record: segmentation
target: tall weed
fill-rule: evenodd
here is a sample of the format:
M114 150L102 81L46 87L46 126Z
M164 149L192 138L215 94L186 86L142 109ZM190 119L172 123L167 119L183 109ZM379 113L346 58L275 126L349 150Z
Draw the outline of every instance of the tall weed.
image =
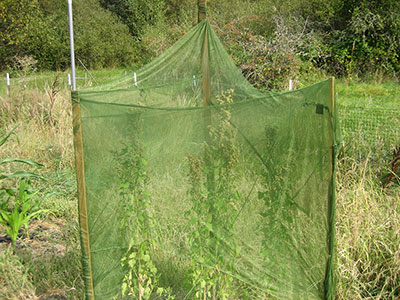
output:
M343 157L339 160L337 204L337 228L338 268L338 299L398 299L400 295L400 192L399 187L393 186L389 189L383 191L381 183L381 173L385 169L386 155L390 150L377 143L372 150L371 144L362 146L362 136L351 143Z

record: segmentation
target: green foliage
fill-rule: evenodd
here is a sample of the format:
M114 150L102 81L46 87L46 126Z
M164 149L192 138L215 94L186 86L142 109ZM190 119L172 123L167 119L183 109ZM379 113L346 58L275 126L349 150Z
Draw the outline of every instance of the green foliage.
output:
M132 238L127 251L121 262L127 271L124 277L121 290L123 296L128 296L132 299L137 299L142 300L149 299L155 293L159 296L163 296L163 299L172 300L176 298L172 294L170 289L166 289L158 286L160 274L152 260L150 253L153 247L152 243L148 239L137 245Z
M234 229L234 222L238 214L237 204L241 199L239 192L235 188L236 167L239 156L239 150L236 144L237 131L230 122L231 116L229 105L215 112L216 118L215 123L208 124L207 142L204 146L204 152L201 157L188 154L189 170L189 176L191 187L189 191L192 207L186 214L196 226L190 237L191 252L195 262L192 267L192 284L194 288L195 299L215 298L222 299L230 299L233 295L233 279L221 270L228 271L233 270L234 264L229 258L238 254L239 249L231 239ZM232 103L233 90L228 90L217 97L217 104L228 104ZM232 247L227 254L220 245L222 236L225 243L229 243Z
M228 50L247 78L257 87L268 88L284 88L289 78L295 79L310 66L320 68L339 76L356 76L376 72L392 75L400 72L400 3L396 0L380 1L354 0L348 1L340 0L330 1L314 0L310 1L238 0L230 1L208 1L208 14L226 45ZM197 20L197 1L159 0L150 1L118 0L74 0L74 12L76 56L82 60L87 67L93 68L141 65L163 52L184 34ZM63 69L69 66L69 40L66 2L24 0L18 1L5 0L0 3L0 65L4 68L13 66L18 69L15 58L31 57L36 60L38 69Z
M124 146L121 151L115 154L115 158L118 159L120 180L120 194L121 198L120 205L121 216L120 225L120 229L129 239L129 245L121 260L124 273L121 290L123 296L141 300L150 299L151 295L155 293L160 296L166 297L167 300L174 300L170 290L159 286L159 279L160 275L154 263L151 255L157 242L151 238L151 234L153 227L153 217L151 213L151 197L147 187L149 179L146 172L147 164L146 160L143 156L143 147L139 140L140 132L134 132L132 142Z
M5 0L0 3L0 17L2 21L0 27L0 64L2 69L9 67L18 67L14 62L16 57L30 56L36 60L38 69L63 69L69 66L69 39L67 5L66 1L58 2L25 0L19 1L13 1ZM86 66L92 68L111 67L131 65L134 61L134 53L133 40L129 33L128 28L119 21L117 17L110 12L101 8L97 0L84 1L77 0L73 3L76 56L83 61Z
M3 68L7 65L12 65L14 55L15 56L22 56L31 54L35 44L41 41L46 35L46 31L41 20L43 16L37 1L27 0L18 1L8 0L0 1L0 64Z
M41 177L35 173L24 171L16 171L9 174L0 172L0 180L11 179L19 178L20 180L18 188L12 188L0 187L0 224L5 228L0 230L7 234L11 239L14 247L20 230L24 225L26 232L30 221L46 211L40 209L40 203L34 200L35 193L33 192L29 182L29 177ZM6 158L0 161L0 166L11 163L21 163L36 167L42 166L41 165L33 161L14 158ZM0 147L4 145L15 129L1 137L0 142Z
M19 182L19 187L17 191L10 189L6 189L8 196L2 204L0 210L0 224L4 226L5 230L1 230L10 237L14 246L18 237L20 229L24 226L26 231L27 232L30 221L46 211L47 210L40 209L40 202L34 199L35 193L33 193L31 187L28 182L23 179Z
M385 73L391 73L398 72L400 68L399 56L400 50L399 37L400 39L400 21L399 17L400 5L398 1L361 1L350 8L350 13L344 21L347 26L341 30L336 29L333 33L333 37L335 42L332 46L333 57L338 63L333 64L342 68L338 70L341 74L365 74L369 72L381 71Z
M83 1L74 1L74 21L76 56L82 60L86 67L95 68L133 65L135 60L133 39L129 34L128 28L120 22L116 16L110 12L101 8L97 0ZM67 26L64 28L67 30Z
M132 36L139 38L143 32L144 28L148 25L154 25L164 14L164 9L163 11L165 5L164 0L155 0L151 1L139 0L100 0L101 5L105 8L111 11L120 17L123 23L127 25Z

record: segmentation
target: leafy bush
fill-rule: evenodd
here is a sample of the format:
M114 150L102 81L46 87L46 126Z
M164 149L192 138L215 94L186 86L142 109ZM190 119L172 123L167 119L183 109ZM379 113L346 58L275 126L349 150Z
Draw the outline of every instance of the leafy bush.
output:
M37 62L37 68L42 69L63 69L69 66L69 39L67 5L66 1L55 2L46 0L42 1L26 0L16 1L7 0L0 2L0 19L2 19L0 26L0 64L3 68L14 66L14 57L32 56ZM114 14L102 8L97 0L75 0L73 4L76 57L80 58L88 67L94 68L130 65L134 62L134 43L127 26L123 25Z
M399 16L400 8L400 3L397 1L349 1L353 3L353 7L343 6L349 9L348 15L342 10L337 11L337 18L342 17L342 24L337 23L335 29L332 33L332 39L330 43L331 58L332 60L330 64L339 75L358 74L365 74L369 72L381 71L385 73L391 73L400 71L400 63L399 59L400 47L399 39L400 37L400 20Z

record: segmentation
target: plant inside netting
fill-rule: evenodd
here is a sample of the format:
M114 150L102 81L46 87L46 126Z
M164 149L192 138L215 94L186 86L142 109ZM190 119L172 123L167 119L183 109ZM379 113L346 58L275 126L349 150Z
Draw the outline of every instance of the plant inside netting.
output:
M334 106L334 88L332 79L302 89L284 93L264 93L251 86L236 67L214 32L207 18L193 28L166 52L136 72L104 85L73 92L75 142L77 158L83 262L87 297L94 299L334 299L334 221L335 217L334 190L335 151L338 138L337 119Z

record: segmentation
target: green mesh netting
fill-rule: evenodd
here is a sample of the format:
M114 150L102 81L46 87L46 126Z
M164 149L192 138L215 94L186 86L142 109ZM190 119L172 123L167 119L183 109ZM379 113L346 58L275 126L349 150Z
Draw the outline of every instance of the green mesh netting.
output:
M350 102L339 105L339 110L341 117L341 127L344 140L350 140L356 137L365 141L371 144L375 144L379 142L389 145L396 145L400 139L400 107L371 104L361 104L353 102Z
M337 133L332 97L332 81L328 80L300 90L279 94L261 92L251 86L236 67L207 21L203 20L160 57L136 72L127 76L109 84L80 91L74 95L74 102L80 103L87 213L88 231L81 232L90 244L90 259L84 254L87 294L93 293L94 299L121 299L123 291L128 299L168 299L171 294L177 299L334 299L334 179Z

